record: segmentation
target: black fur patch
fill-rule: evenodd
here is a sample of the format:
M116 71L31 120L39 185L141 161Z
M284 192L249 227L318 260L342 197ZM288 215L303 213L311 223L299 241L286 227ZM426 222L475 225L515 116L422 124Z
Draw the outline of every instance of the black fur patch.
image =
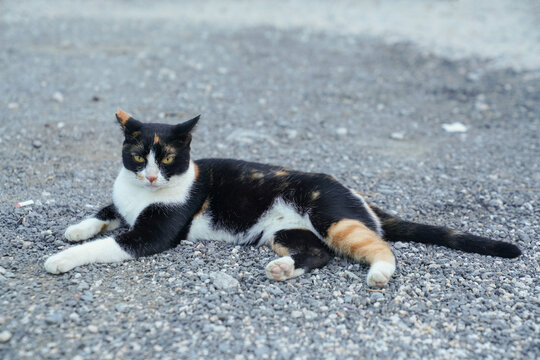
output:
M117 219L121 219L121 217L118 213L114 204L111 204L101 209L95 216L98 219L104 221L111 221Z
M498 241L442 227L415 223L403 220L388 214L370 203L370 206L381 220L384 233L384 239L390 241L414 242L444 246L453 249L485 255L489 255L507 258L514 258L521 255L521 250L516 246L506 242Z
M274 238L274 242L284 247L288 248L295 263L295 268L301 268L308 272L315 268L319 268L325 266L329 261L331 257L331 250L314 234L311 231L303 229L294 229L290 230L283 230L276 233Z

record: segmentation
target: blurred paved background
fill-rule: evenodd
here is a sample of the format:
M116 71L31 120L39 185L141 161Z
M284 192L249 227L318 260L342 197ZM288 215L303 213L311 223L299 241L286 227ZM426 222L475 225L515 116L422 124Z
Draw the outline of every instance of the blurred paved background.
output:
M539 356L538 199L540 184L538 137L540 101L540 28L537 1L305 2L155 2L151 5L141 1L93 2L0 1L0 220L0 358L124 359L172 358L414 358L535 358ZM193 143L194 157L235 157L334 174L348 185L372 195L369 200L408 219L450 226L518 244L525 252L519 260L504 260L419 245L393 244L400 266L390 285L380 293L365 287L366 267L336 257L328 267L287 283L271 283L264 277L264 265L276 256L269 249L238 248L209 241L184 245L164 254L119 265L91 265L60 276L47 275L41 266L46 257L68 245L61 237L66 226L88 216L110 199L111 187L119 167L121 135L113 116L118 106L143 120L174 123L200 112L203 116ZM213 274L221 270L238 281L229 288ZM446 132L442 125L458 122L466 127L463 133ZM13 203L33 199L34 205L14 209Z

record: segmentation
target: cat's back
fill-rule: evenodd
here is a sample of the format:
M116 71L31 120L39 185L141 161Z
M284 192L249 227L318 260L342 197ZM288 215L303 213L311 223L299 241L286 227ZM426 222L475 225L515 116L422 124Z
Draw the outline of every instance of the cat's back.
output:
M333 184L338 182L335 178L325 173L313 173L294 170L281 166L271 164L252 162L241 160L222 158L207 158L194 161L202 170L210 172L212 176L220 182L228 181L243 182L251 182L256 179L258 183L264 184L267 180L271 184L277 182L291 182L296 184L301 183Z
M278 199L293 204L300 210L308 210L317 202L325 202L323 198L351 197L351 191L331 176L323 173L312 173L293 170L283 167L274 165L230 159L210 158L195 161L201 173L205 174L205 178L200 179L207 187L209 195L217 206L223 205L222 211L226 211L230 204L235 204L239 207L248 208L254 214L260 214Z

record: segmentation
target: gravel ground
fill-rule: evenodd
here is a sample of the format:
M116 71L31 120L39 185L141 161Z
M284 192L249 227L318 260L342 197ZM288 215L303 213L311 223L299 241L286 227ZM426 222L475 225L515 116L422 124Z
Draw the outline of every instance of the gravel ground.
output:
M86 11L70 2L55 2L58 7L50 10L44 1L0 3L0 156L2 160L0 206L0 359L150 359L205 358L274 359L440 358L463 359L538 358L540 353L538 223L540 78L533 73L489 67L490 59L471 58L452 60L431 55L406 42L389 44L381 39L301 27L289 29L252 25L233 28L212 23L175 21L171 16L149 17L133 16L144 11L139 2L120 2L113 17L105 6ZM210 241L188 243L163 254L121 264L85 266L58 277L45 273L42 262L50 255L68 246L62 235L66 226L87 217L110 200L110 191L120 164L121 135L113 115L119 105L141 119L173 123L199 113L203 115L193 143L193 157L235 157L330 173L356 189L370 194L370 201L407 219L445 225L518 244L525 254L517 260L506 260L416 244L393 243L399 264L395 277L383 291L373 291L365 286L366 267L337 257L325 268L282 284L267 281L263 266L276 256L267 248L238 247ZM468 126L466 133L447 133L441 125L458 121ZM32 199L35 204L17 209L13 203ZM119 6L130 10L120 17Z

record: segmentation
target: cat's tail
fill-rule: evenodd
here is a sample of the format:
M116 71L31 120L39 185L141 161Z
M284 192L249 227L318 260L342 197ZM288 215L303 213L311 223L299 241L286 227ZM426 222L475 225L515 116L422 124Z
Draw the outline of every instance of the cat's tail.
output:
M485 255L489 255L507 258L516 258L522 254L521 250L514 244L474 235L443 227L422 224L406 221L385 212L372 204L368 205L381 220L384 233L383 238L388 241L419 242L419 243L439 245L454 249Z

